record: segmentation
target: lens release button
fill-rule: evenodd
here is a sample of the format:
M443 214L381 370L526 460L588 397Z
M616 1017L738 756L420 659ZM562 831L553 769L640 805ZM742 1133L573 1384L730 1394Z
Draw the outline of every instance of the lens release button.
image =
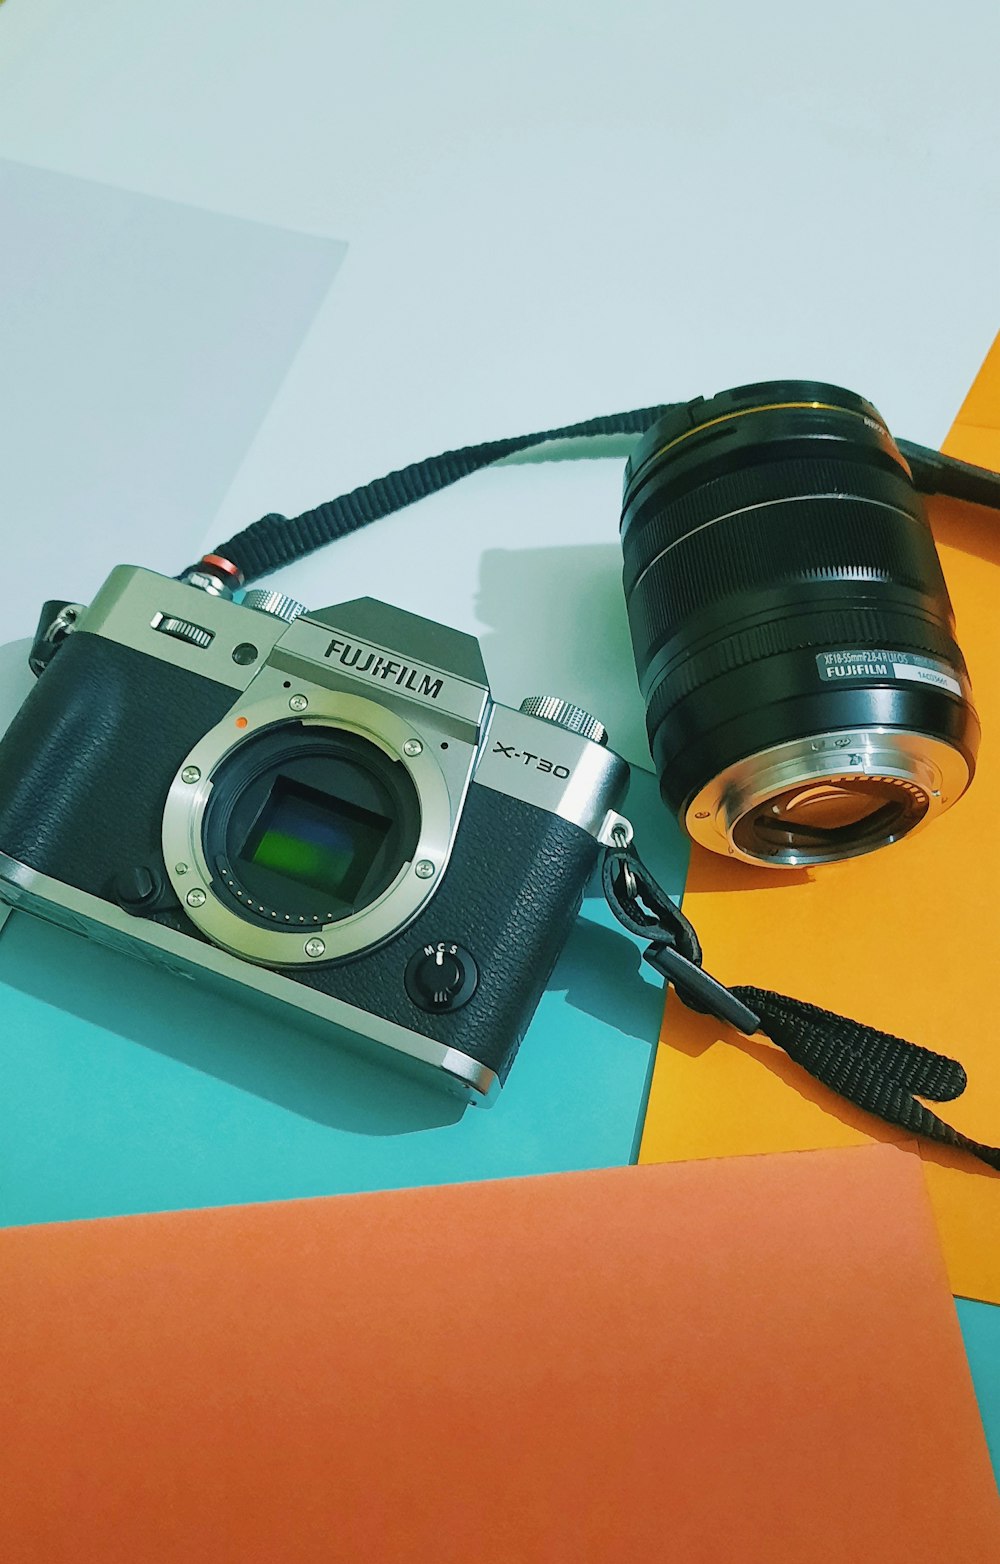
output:
M404 980L407 992L412 1001L424 1010L441 1013L458 1009L472 997L478 983L478 969L474 959L468 951L449 940L426 945L412 955L406 967Z

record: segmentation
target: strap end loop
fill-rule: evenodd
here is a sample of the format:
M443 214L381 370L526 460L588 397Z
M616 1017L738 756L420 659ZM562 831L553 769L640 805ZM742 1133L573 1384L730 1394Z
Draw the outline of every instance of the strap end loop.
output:
M675 948L667 944L651 944L642 956L665 980L673 985L680 999L690 1008L711 1015L749 1037L761 1029L760 1018L732 992L704 971L702 967L688 960Z

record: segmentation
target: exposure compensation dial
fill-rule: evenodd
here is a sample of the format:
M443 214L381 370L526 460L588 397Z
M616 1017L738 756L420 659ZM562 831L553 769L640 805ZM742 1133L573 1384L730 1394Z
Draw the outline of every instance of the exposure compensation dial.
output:
M552 696L529 696L522 701L520 707L521 713L541 719L602 745L607 745L608 733L603 724L582 708L562 699Z

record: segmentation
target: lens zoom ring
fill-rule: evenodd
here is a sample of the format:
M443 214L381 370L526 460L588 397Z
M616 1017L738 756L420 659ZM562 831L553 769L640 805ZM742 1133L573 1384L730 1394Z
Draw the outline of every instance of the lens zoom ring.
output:
M714 679L774 655L813 648L885 648L931 656L964 673L964 661L957 645L942 627L912 615L883 610L846 609L812 612L750 626L686 658L659 677L647 703L647 725L650 741L664 718L680 701Z
M663 482L656 483L630 516L622 539L625 562L625 590L629 593L637 577L662 550L683 539L695 529L749 507L812 496L833 496L835 505L850 497L872 501L903 511L917 519L922 516L920 502L902 472L888 471L870 464L817 458L767 463L724 474L674 498L663 494Z
M802 589L820 583L887 583L947 602L947 594L929 532L909 515L851 498L832 501L824 499L791 501L738 514L707 527L655 560L630 593L629 613L636 659L642 677L652 654L693 614L729 597L782 587Z

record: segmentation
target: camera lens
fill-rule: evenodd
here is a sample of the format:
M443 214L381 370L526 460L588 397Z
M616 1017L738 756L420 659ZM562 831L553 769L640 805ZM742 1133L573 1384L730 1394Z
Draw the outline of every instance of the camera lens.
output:
M202 827L203 848L216 892L248 921L269 926L327 925L356 913L379 898L413 856L419 832L420 812L416 791L405 769L372 743L352 732L289 723L265 730L234 750L216 772Z
M956 801L973 776L979 729L947 591L922 504L906 464L878 412L858 395L824 383L785 381L750 385L673 410L644 435L626 468L622 521L625 594L650 743L665 801L695 840L717 852L769 865L792 866L847 858L893 842Z

